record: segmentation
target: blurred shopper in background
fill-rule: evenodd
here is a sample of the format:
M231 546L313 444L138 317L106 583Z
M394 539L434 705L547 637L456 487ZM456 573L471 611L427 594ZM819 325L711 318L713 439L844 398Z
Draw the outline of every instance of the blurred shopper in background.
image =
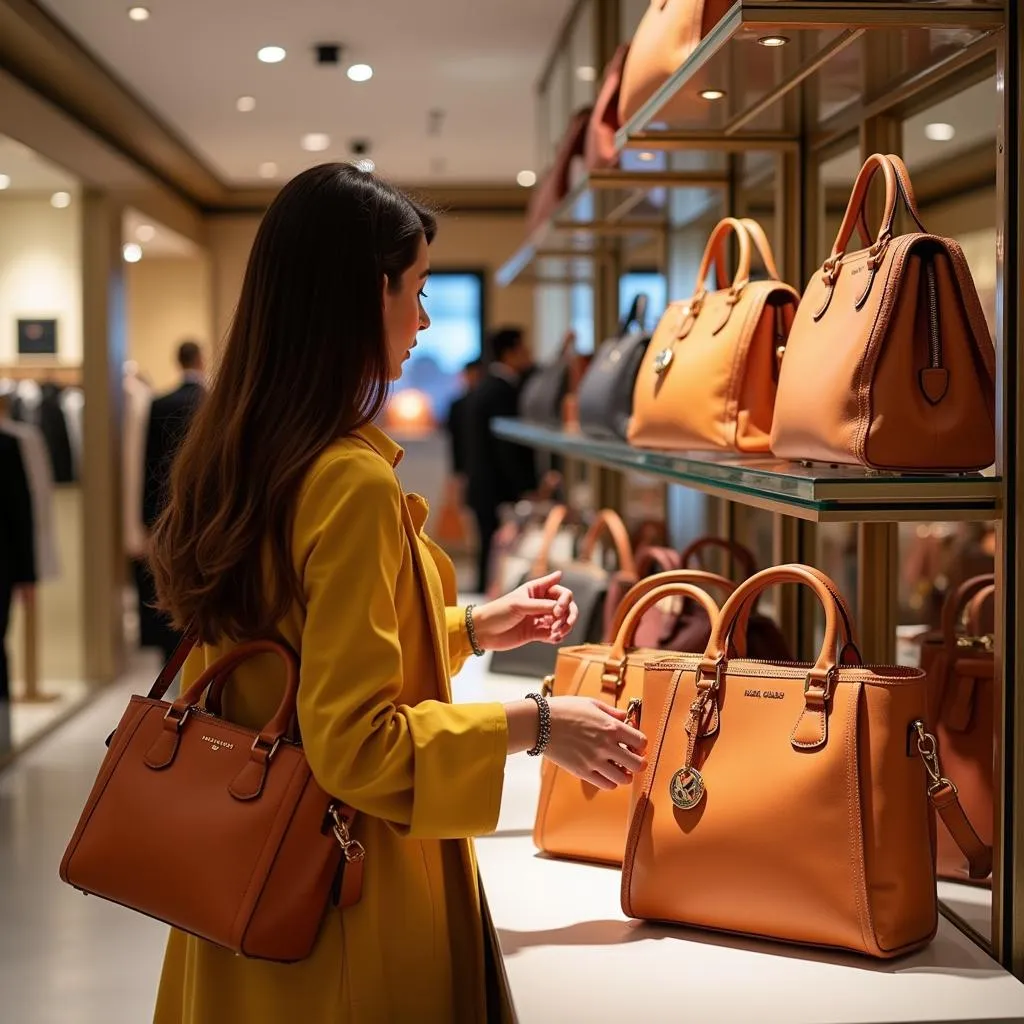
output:
M467 363L461 374L463 391L451 404L446 424L450 445L450 456L452 472L463 485L468 475L470 457L470 435L471 431L470 412L471 396L481 381L483 374L483 363L480 358Z
M0 704L10 699L10 681L5 641L14 594L19 587L34 586L36 578L33 517L31 494L18 439L0 431Z

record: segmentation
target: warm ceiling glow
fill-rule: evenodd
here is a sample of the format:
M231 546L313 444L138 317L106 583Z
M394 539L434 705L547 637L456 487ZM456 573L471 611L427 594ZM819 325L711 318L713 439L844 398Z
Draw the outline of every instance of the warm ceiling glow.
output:
M706 89L700 92L700 96L704 99L709 101L722 99L726 95L724 91L719 89Z
M354 82L365 82L369 80L373 77L373 70L370 65L361 63L350 66L347 71L348 78Z
M364 157L354 162L354 166L362 172L370 174L374 172L376 168L375 162L370 157Z
M152 241L156 234L156 230L154 226L147 224L141 224L136 228L135 235L139 242L146 243Z
M758 39L758 43L765 47L774 48L784 46L790 41L788 37L777 35L769 35Z
M9 188L11 184L11 177L5 174L0 174L0 191L5 190Z
M534 186L536 183L537 177L535 172L531 170L523 170L518 173L516 178L517 182L521 187L528 188Z
M651 162L655 160L655 153L650 151L643 151L638 153L638 160L645 162Z
M286 52L284 48L279 46L265 46L258 50L257 55L258 59L262 62L271 64L280 62L284 60L286 56Z
M596 69L592 66L585 65L576 67L576 74L578 79L583 82L591 82L595 81L597 76Z
M143 253L142 247L136 243L128 243L123 246L123 257L126 262L131 263L136 263L141 260Z
M948 123L938 122L926 124L924 128L924 134L930 141L945 142L952 140L956 133L954 126Z
M271 179L277 176L278 170L277 164L273 162L265 162L260 164L258 171L260 177L266 179Z
M301 147L305 150L311 152L320 152L328 149L331 143L330 137L326 134L322 133L308 133L301 138Z
M238 98L236 102L236 109L240 112L246 113L254 110L256 106L256 101L254 97L246 95Z
M142 22L148 20L150 17L150 13L149 9L143 6L133 6L128 9L128 15L131 20L137 22Z
M57 209L65 209L71 205L71 195L67 192L59 191L52 194L50 202L53 207Z

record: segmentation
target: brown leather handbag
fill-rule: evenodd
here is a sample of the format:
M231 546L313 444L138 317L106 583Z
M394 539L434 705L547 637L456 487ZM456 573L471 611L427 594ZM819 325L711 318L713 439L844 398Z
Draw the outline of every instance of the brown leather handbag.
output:
M615 864L621 864L625 842L630 798L629 786L604 791L547 761L542 766L542 782L533 835L536 847L553 856ZM622 707L641 694L644 662L661 652L634 648L634 631L646 612L663 600L682 597L698 601L712 619L718 616L717 604L701 589L691 583L674 582L637 592L636 600L624 615L613 644L589 644L560 651L553 676L545 680L546 694L588 696Z
M640 714L649 738L649 771L633 780L634 803L623 868L622 907L629 916L800 943L845 949L877 957L893 957L928 943L938 926L933 851L934 821L929 805L936 808L971 853L973 873L984 876L991 868L991 851L974 834L939 763L934 736L928 730L925 676L918 668L861 666L848 609L827 577L805 566L791 565L764 570L739 586L722 608L703 656L680 655L647 665ZM768 585L795 582L812 588L825 609L825 636L814 665L782 665L730 657L729 640L744 612Z
M584 154L585 164L588 170L609 168L617 165L619 160L615 140L616 134L620 126L619 117L619 101L622 73L629 49L628 43L618 47L607 65L587 129Z
M685 61L704 37L730 8L733 0L652 0L635 33L623 71L619 103L619 123L624 123L636 114L641 108ZM681 92L659 112L657 120L671 122L686 112L684 106L693 99Z
M830 256L807 285L782 362L770 449L785 459L851 464L896 471L972 471L992 464L995 450L995 356L979 297L961 248L954 240L928 234L922 225L907 170L898 156L875 154L863 165ZM886 181L885 211L879 237L868 249L846 252L856 223L862 216L870 182L879 170ZM902 200L921 232L892 237L898 199Z
M796 290L780 281L767 238L755 221L726 218L715 227L705 249L692 299L671 303L658 324L636 380L628 439L639 447L674 450L737 450L743 452L766 452L775 402L778 350L785 344L798 302ZM731 287L709 293L704 286L712 262L720 258L730 232L735 234L739 243L739 262ZM750 281L752 244L760 251L770 280Z
M115 902L247 957L284 962L300 961L310 954L324 915L332 904L344 907L359 901L364 850L350 831L355 812L324 792L314 780L301 745L287 736L295 712L299 673L296 656L279 642L259 641L239 646L212 664L173 705L162 699L193 644L187 636L146 697L133 695L111 739L108 751L60 867L60 878L83 892ZM261 731L235 725L199 706L208 686L219 701L220 687L241 662L260 655L277 655L286 665L286 684L278 711Z
M995 675L993 639L987 628L995 592L994 576L987 574L965 581L947 598L943 610L941 630L924 637L920 662L928 677L929 713L945 768L956 781L962 803L983 842L993 842L994 773L994 693ZM972 878L967 860L947 828L940 823L937 835L937 876L947 880L991 885L991 878Z
M591 107L578 109L573 115L563 135L551 166L533 192L526 211L527 229L530 234L539 229L554 212L570 190L573 159L583 156L587 130L590 121Z

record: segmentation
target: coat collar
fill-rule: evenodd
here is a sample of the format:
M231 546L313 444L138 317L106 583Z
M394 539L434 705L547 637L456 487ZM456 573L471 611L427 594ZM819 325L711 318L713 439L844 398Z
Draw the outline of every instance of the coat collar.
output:
M359 437L389 463L393 467L397 467L404 455L404 450L382 430L373 423L368 423L352 431L354 435Z

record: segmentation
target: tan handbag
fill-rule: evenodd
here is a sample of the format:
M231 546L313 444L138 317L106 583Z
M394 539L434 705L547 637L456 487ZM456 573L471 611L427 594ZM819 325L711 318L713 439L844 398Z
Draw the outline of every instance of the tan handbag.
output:
M647 649L631 650L635 631L645 613L662 601L685 597L698 601L712 621L717 618L718 607L707 593L689 581L656 585L660 579L707 575L698 573L671 573L643 581L650 586L634 588L637 596L623 616L613 644L589 644L559 651L554 675L545 680L545 694L558 696L569 695L592 697L622 707L641 694L644 662L660 653ZM623 857L631 792L627 786L605 791L556 766L547 760L542 767L542 783L533 833L536 846L550 855L619 865Z
M737 450L743 452L767 452L775 398L779 348L785 344L799 299L794 288L778 280L778 273L767 238L755 221L726 218L713 230L700 264L694 296L686 301L671 303L659 322L637 378L628 438L636 446L672 450ZM707 293L704 281L713 261L721 259L728 234L735 233L739 242L739 262L731 287ZM771 280L750 281L752 243L759 251Z
M938 746L946 771L955 779L964 808L984 843L993 842L995 666L992 635L986 631L988 607L994 599L994 578L990 573L965 581L947 599L943 607L942 630L928 635L923 642L920 662L928 677L930 722L934 723ZM947 828L940 822L937 837L937 876L947 880L991 885L991 878L971 878L968 861ZM962 619L966 628L959 628Z
M807 566L790 565L764 570L739 586L723 607L703 656L681 655L647 666L640 715L649 739L649 770L633 783L633 808L622 875L622 906L627 915L793 942L847 949L877 957L894 957L929 942L938 924L930 801L970 852L975 873L990 871L991 851L974 834L939 763L934 738L927 728L925 677L918 668L861 666L848 610L831 580ZM741 617L768 585L797 582L812 588L825 610L825 636L815 665L784 665L730 657L729 640Z
M607 65L587 129L584 153L585 164L588 170L607 168L617 165L619 160L615 139L620 124L618 114L622 72L629 49L628 44L622 44L617 49Z
M111 739L95 783L60 866L60 878L72 886L137 911L247 957L290 963L309 956L325 913L332 904L347 906L359 900L364 850L349 832L355 813L324 792L314 780L301 746L286 737L295 712L299 673L296 656L281 644L264 640L241 645L210 666L174 704L161 700L194 643L188 636L146 696L133 695ZM198 705L209 686L219 708L220 687L240 663L260 655L276 655L286 663L286 684L278 711L261 731L230 723Z
M732 6L733 0L652 0L634 35L623 71L619 105L619 123L624 123L634 116L691 54L701 40ZM671 122L685 112L685 104L693 100L681 92L658 113L657 120Z
M862 465L885 470L971 471L983 469L993 463L995 450L994 349L971 274L960 246L953 240L929 234L923 229L906 168L897 156L872 155L861 170L831 254L807 286L796 317L781 370L770 449L781 458ZM886 180L885 214L878 240L866 250L846 252L856 221L861 217L870 182L879 170ZM892 237L898 197L905 204L921 233Z

